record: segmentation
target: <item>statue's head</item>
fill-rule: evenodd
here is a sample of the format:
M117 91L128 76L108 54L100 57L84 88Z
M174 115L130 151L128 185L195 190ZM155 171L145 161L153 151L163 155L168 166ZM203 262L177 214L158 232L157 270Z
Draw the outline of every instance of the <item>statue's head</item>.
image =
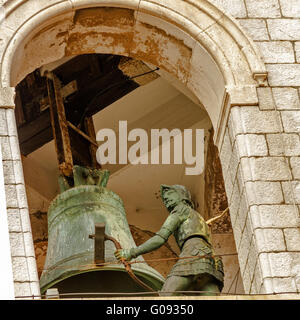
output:
M180 202L184 202L192 207L193 207L193 203L192 201L190 192L187 190L185 186L179 185L174 185L170 186L162 184L160 188L161 193L161 197L163 201L164 204L170 213Z

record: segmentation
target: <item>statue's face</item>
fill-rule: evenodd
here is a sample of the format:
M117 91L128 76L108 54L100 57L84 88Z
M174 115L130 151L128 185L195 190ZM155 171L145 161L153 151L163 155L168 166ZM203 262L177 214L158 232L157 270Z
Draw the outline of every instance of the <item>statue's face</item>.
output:
M175 206L179 204L182 199L181 195L175 190L171 188L164 188L163 192L162 193L162 198L165 205L168 210L169 211L171 212L175 207Z
M184 200L191 202L191 199L189 191L184 186L178 185L172 185L170 186L166 185L161 185L161 196L164 204L167 208L170 213L175 207L177 205Z

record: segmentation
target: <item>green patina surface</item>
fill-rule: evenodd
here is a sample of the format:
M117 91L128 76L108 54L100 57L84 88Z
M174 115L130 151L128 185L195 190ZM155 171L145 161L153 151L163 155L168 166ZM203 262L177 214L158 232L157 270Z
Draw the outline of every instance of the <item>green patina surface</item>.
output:
M93 273L93 281L99 281L99 287L110 292L122 290L122 284L116 281L118 273L122 273L122 277L127 276L123 265L118 263L114 255L115 247L111 241L105 241L105 262L110 264L100 267L94 265L94 241L88 237L94 233L95 223L105 223L105 233L117 239L123 248L129 248L136 247L129 228L122 199L114 192L106 188L109 175L108 171L86 169L78 166L74 166L73 173L73 181L60 176L60 187L62 192L52 201L48 211L48 232L49 236L47 256L40 282L42 294L49 288L58 286L65 279L88 272ZM161 288L165 279L155 270L144 263L137 263L131 266L136 275L157 291ZM101 286L101 281L106 284L108 275L115 279L115 287L109 285ZM128 284L123 289L128 292L137 290L136 285L130 284L127 280ZM115 271L114 275L106 271ZM140 257L136 260L144 261ZM110 283L114 283L113 278Z
M202 291L204 295L218 294L222 290L224 278L223 264L221 259L215 256L212 248L210 231L204 219L194 208L190 193L184 186L178 185L161 185L161 197L164 204L170 213L159 231L151 238L139 246L128 249L118 250L115 254L118 259L124 258L130 260L144 254L152 251L160 247L167 241L171 234L173 234L181 251L180 258L178 262L174 265L167 278L161 291L161 295L178 295L177 291Z

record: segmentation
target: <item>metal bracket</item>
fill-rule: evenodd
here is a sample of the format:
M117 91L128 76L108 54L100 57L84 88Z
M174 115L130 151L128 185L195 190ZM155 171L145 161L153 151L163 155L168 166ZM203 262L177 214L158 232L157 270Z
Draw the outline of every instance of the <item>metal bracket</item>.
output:
M95 239L95 264L101 266L101 261L103 264L104 260L104 242L105 240L109 240L113 242L117 250L121 250L122 248L120 243L114 238L105 234L105 224L95 224L95 234L93 235L89 235L89 238L94 239ZM125 269L128 273L131 278L144 288L150 291L156 292L155 291L155 290L139 279L134 273L131 268L131 266L127 260L123 258L121 261L124 265ZM103 260L99 260L99 258L102 253Z
M105 237L105 224L103 223L99 223L95 224L95 234L89 235L90 240L91 239L94 239L94 260L95 264L99 266L105 262L105 243L104 245Z

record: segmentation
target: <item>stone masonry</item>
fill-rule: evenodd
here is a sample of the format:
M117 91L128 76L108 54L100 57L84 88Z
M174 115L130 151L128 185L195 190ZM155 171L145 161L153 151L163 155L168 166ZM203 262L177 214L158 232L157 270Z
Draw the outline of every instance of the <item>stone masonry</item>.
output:
M193 11L183 12L193 3L204 5L211 10L210 3L215 5L233 18L255 44L268 72L268 80L262 82L254 88L253 84L232 90L227 106L228 114L222 118L224 128L221 140L218 144L231 220L245 293L260 294L300 293L300 123L300 0L222 0L158 1L154 0L150 3L164 3L166 7L176 7L170 19L178 16L179 7L184 14L192 16ZM0 84L0 139L2 150L7 206L15 291L17 297L39 295L38 280L23 176L14 115L14 88L7 87L7 82L3 89ZM22 17L17 15L15 24L10 21L8 25L3 27L4 33L0 30L0 56L4 49L4 45L16 31ZM207 28L212 39L222 32L206 17L203 21L203 29ZM145 0L118 0L118 3L129 4L137 10L151 5ZM228 54L240 46L228 44L230 37L224 37L224 53ZM32 2L32 12L42 1L17 1L10 1L21 6L27 2L26 15L29 11L28 3ZM71 0L60 3L68 3L68 7L82 6L90 1ZM186 86L193 88L201 82L196 79L201 70L194 68L195 83ZM236 71L241 65L228 63ZM200 38L205 32L194 31ZM195 23L184 27L196 29ZM251 95L242 95L246 88ZM235 28L233 33L236 38L239 31ZM183 61L188 65L191 55ZM156 14L163 16L161 7ZM223 23L222 16L218 15L219 23ZM204 91L200 85L199 94ZM254 79L255 70L251 69ZM59 1L52 0L48 2L54 3ZM210 99L204 102L209 104ZM201 19L196 22L202 23Z
M13 95L13 91L0 94L2 106L5 102L5 108L0 108L0 137L2 153L5 189L6 195L7 212L13 271L15 296L28 297L35 295L39 295L39 284L37 276L35 256L29 218L27 201L18 141L16 123L15 124L14 110L8 106L14 105L12 100L10 104L9 101Z
M257 88L259 107L245 106L235 106L231 110L221 152L221 157L226 188L230 203L231 220L235 231L234 235L239 254L240 267L243 275L245 292L258 293L300 292L300 231L299 227L300 189L299 173L300 161L300 105L299 101L300 75L299 53L300 43L300 0L212 0L216 4L222 6L224 10L236 18L259 48L267 67L269 86Z

